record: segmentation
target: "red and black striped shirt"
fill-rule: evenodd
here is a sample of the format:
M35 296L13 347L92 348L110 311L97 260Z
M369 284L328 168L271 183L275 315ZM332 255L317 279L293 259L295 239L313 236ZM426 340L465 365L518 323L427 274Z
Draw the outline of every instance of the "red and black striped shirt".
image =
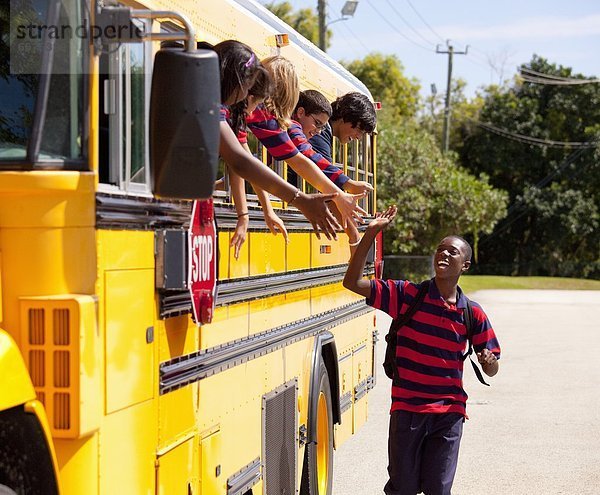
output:
M341 189L350 178L344 174L341 168L333 164L326 159L319 153L315 151L305 135L301 125L299 122L292 120L291 126L288 128L287 132L293 143L297 147L298 151L315 163L333 183L337 185Z
M265 105L259 105L246 119L247 127L256 137L276 160L285 160L298 154L298 150L291 140L286 130L281 129L274 115L266 109Z
M466 415L466 405L467 395L462 386L463 362L461 357L467 346L467 335L463 313L466 307L466 299L459 288L457 305L448 304L441 296L433 278L428 292L412 319L398 330L396 359L400 380L397 385L392 385L392 402L391 411L400 410L422 413L449 413L454 412ZM387 313L394 319L405 312L416 296L420 285L405 281L376 279L371 281L371 296L366 300L368 304ZM475 302L471 300L473 312L473 346L476 353L486 348L500 358L500 347L493 328L482 308Z

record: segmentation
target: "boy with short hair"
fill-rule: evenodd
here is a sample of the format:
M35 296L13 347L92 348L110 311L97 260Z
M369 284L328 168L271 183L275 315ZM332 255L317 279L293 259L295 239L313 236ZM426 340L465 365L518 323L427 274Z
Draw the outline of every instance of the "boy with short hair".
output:
M314 149L330 162L332 162L333 137L337 138L341 144L346 144L355 139L361 139L364 135L373 133L376 127L377 119L375 107L366 95L358 92L351 92L337 98L331 105L332 109L331 117L328 123L319 134L310 137L310 142Z
M314 137L323 129L332 113L332 108L329 102L323 94L315 90L307 90L301 92L291 120L291 124L287 130L289 136L298 151L315 163L332 182L341 189L347 191L353 190L353 194L364 194L373 190L372 184L366 182L353 180L343 173L342 169L332 163L314 150L307 137ZM348 225L345 229L348 236L351 253L359 240L358 229L353 225ZM292 170L288 170L288 180L297 185L297 176Z
M370 192L374 189L368 182L355 180L342 173L342 169L333 163L331 149L333 142L333 137L328 138L328 145L323 145L318 148L314 144L321 134L332 131L329 125L334 114L333 106L323 94L313 89L301 92L292 120L292 127L287 131L295 145L303 154L315 162L324 173L341 189L352 194L361 194ZM357 125L364 125L367 132L374 132L376 123L372 119L375 115L375 108L367 96L360 93L347 93L351 95L360 95L351 98L362 102L360 106L361 119ZM344 139L343 144L350 142L350 133L344 131ZM368 106L364 105L366 101L373 111L372 116Z
M311 160L324 172L326 176L340 188L345 190L348 182L355 182L343 173L342 169L332 163L314 150L308 139L320 133L327 123L332 113L332 106L323 94L315 90L300 91L299 99L294 111L291 124L287 131L290 138L298 150L304 155ZM288 170L288 179L293 183L297 182L296 175L292 170Z
M472 249L462 237L453 235L443 238L434 255L435 276L430 282L424 299L412 317L398 330L395 363L398 374L392 385L392 401L388 442L389 463L388 467L389 479L384 488L386 495L415 495L421 491L429 495L450 495L457 464L467 396L462 384L463 354L468 340L464 314L467 299L458 286L459 277L470 268ZM343 283L346 288L367 298L367 304L384 311L394 318L405 313L416 297L421 285L402 280L383 280L362 278L368 251L377 234L391 223L398 211L394 205L373 220L367 228L350 261ZM500 347L493 329L481 306L471 300L473 316L472 329L472 343L483 370L488 376L494 376L499 368Z

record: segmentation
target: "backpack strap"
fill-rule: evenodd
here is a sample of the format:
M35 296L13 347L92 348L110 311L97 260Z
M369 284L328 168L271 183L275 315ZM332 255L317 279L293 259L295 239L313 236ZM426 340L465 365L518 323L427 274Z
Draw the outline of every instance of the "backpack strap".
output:
M397 332L402 327L408 323L413 316L424 299L429 289L430 280L424 280L421 284L419 289L415 297L405 313L400 315L392 321L388 333L385 338L387 343L384 367L387 376L393 379L394 383L399 383L399 377L395 359L396 355Z
M472 342L474 326L474 318L473 314L471 301L463 294L465 298L466 302L466 307L463 314L467 333L468 345L468 349L466 353L462 355L463 362L468 356L477 377L480 382L484 385L489 386L489 384L485 382L481 371L472 358L473 348Z

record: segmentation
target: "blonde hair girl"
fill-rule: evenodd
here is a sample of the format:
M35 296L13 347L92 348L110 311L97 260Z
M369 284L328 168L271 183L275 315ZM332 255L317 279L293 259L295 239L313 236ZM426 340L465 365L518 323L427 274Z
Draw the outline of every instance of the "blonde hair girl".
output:
M267 71L275 87L265 101L264 108L258 110L247 119L248 127L267 149L275 159L285 160L294 171L322 193L331 193L336 194L333 201L339 213L342 225L345 229L349 222L355 228L357 221L362 222L361 216L367 213L356 204L357 199L364 198L364 194L354 195L344 192L332 182L327 177L314 162L300 153L287 134L287 129L291 124L291 118L299 98L299 81L294 65L288 60L280 56L273 56L262 61L263 66ZM275 122L280 129L275 129Z
M286 130L291 126L291 117L294 111L299 98L300 91L298 78L294 65L287 59L280 56L273 56L262 60L262 64L269 74L274 84L274 89L271 93L265 100L265 106L274 116L278 123L281 129Z

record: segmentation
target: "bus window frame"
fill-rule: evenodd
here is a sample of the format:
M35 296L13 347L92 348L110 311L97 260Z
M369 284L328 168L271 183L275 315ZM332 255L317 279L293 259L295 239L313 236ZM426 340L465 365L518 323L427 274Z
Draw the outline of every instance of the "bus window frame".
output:
M101 182L102 189L144 196L151 195L149 153L149 124L150 96L152 73L152 47L150 43L121 43L118 48L108 54L108 65L109 75L108 79L112 84L110 95L106 95L113 110L109 115L109 145L108 182ZM131 126L125 126L123 122L132 122L131 62L131 50L141 48L144 79L144 108L142 118L135 119L143 122L143 166L145 182L135 182L131 181L132 141L132 135ZM143 29L149 29L151 21L135 19L136 23L142 24Z
M90 103L90 56L94 46L89 43L81 43L82 56L80 65L81 73L80 89L76 94L82 110L79 116L80 121L76 122L81 126L80 145L81 158L64 158L40 159L40 150L43 139L45 122L49 99L49 89L52 82L52 74L44 73L39 74L38 89L33 107L33 115L34 119L31 125L31 131L27 145L25 157L21 158L11 158L0 162L0 171L28 171L32 170L47 171L74 171L83 172L91 170L91 164L89 159L90 133L89 115L87 111ZM53 49L43 51L42 68L50 66L50 58L55 55L54 47ZM83 8L79 13L82 25L89 25L90 21L88 9ZM64 8L62 0L55 0L49 7L47 19L50 21L51 10L52 6ZM49 36L50 31L46 30L45 35ZM51 21L46 23L51 25Z

